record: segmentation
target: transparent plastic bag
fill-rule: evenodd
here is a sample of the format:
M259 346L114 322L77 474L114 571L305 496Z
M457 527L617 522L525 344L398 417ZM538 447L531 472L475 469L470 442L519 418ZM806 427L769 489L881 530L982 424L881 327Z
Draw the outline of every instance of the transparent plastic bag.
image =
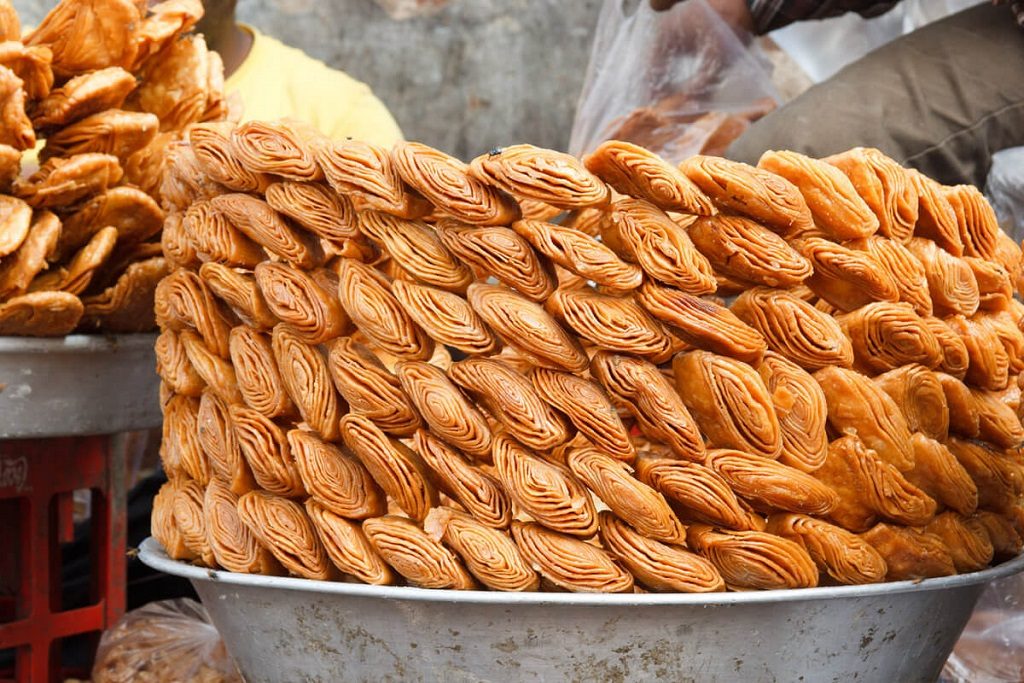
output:
M92 683L245 683L202 605L190 599L177 599L152 603L128 613L102 635L92 674Z
M619 139L640 144L674 163L697 153L721 154L752 122L774 109L781 101L771 80L770 63L759 54L749 36L740 36L703 0L687 0L664 12L654 12L646 0L633 0L636 10L627 13L625 0L605 0L599 19L585 81L577 107L569 151L578 155L587 153L607 139Z
M987 179L985 192L997 215L1001 225L1018 244L1024 237L1024 147L1016 147L1002 150L993 155L991 168Z
M943 670L941 678L942 683L1017 683L1024 680L1024 575L1018 575L990 583L985 590Z
M377 4L394 20L403 20L416 17L429 15L438 12L446 6L449 0L376 0Z

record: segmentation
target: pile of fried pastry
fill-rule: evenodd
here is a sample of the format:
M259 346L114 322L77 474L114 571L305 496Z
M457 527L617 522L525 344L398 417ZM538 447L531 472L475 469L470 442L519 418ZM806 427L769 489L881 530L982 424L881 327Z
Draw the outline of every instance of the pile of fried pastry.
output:
M203 14L202 0L166 0L149 8L146 0L63 0L26 36L10 0L0 0L0 336L60 336L74 331L137 332L154 330L153 297L157 282L169 272L158 241L164 218L159 192L165 152L191 123L225 118L227 106L223 93L223 65L216 53L208 51L203 37L189 32Z
M708 156L691 157L677 168L636 145L612 140L584 159L524 144L495 150L467 164L424 145L406 141L389 150L353 140L329 141L295 122L251 122L230 131L220 124L199 124L169 161L163 196L172 209L164 229L165 256L174 271L157 286L158 362L165 419L162 458L169 479L154 503L152 531L171 557L230 571L453 589L681 592L794 588L942 576L973 571L1018 554L1024 525L1020 370L1024 369L1024 308L1013 296L1022 269L1020 248L1001 230L985 198L972 186L945 187L869 148L818 160L790 152L767 152L756 167Z

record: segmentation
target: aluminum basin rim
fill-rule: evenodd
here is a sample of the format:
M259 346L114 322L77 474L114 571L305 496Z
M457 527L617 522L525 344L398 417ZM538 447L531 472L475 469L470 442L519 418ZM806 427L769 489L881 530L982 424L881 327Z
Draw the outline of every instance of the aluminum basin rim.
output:
M210 581L222 584L286 590L353 597L430 602L505 605L570 605L604 607L613 606L698 606L741 605L845 599L962 588L1014 575L1024 570L1024 554L989 569L967 574L916 581L903 581L855 586L842 586L741 592L617 594L536 592L530 593L513 593L481 590L471 591L443 590L319 581L290 577L277 577L236 573L199 567L169 559L156 539L148 538L141 545L140 559L153 569L197 581Z

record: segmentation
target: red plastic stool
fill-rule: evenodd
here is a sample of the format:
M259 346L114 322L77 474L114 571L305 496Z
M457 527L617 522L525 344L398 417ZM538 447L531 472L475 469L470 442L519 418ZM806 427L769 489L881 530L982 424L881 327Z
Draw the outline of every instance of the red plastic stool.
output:
M46 683L63 680L60 659L60 639L82 634L97 633L113 625L125 610L126 501L124 453L119 449L112 449L109 435L55 438L0 440L0 651L16 649L13 678L20 683ZM91 605L68 610L62 609L61 544L73 538L73 491L80 489L92 490L90 549L92 557ZM10 672L0 672L0 680Z

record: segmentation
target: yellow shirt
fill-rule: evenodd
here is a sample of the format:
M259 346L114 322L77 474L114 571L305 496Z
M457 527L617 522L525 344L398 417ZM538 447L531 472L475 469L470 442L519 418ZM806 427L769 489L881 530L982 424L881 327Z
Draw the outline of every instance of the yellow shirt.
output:
M243 107L241 120L270 120L287 117L306 121L331 138L340 140L349 137L389 147L403 136L392 115L367 85L310 57L298 49L290 47L245 25L254 38L250 53L238 69L226 80L225 89L229 95L236 91L240 93Z

